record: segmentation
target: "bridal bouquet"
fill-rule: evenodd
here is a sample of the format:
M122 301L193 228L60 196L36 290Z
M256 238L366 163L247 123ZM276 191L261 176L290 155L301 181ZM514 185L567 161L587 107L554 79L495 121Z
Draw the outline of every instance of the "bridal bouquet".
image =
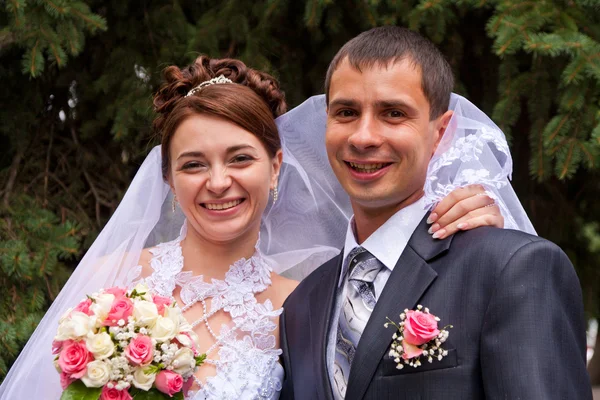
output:
M171 299L151 294L146 286L140 284L131 290L114 287L90 295L73 309L69 309L60 320L58 330L53 343L52 353L56 355L55 366L59 373L63 392L60 400L143 400L169 398L183 399L183 393L193 382L192 375L205 359L205 354L200 354L197 347L197 337L182 315L181 311Z

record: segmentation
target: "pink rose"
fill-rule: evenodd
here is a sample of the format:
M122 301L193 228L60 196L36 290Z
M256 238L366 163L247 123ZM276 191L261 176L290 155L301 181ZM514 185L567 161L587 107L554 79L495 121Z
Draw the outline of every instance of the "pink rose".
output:
M165 306L170 306L172 302L171 298L154 295L152 297L154 302L157 307L158 313L163 316Z
M423 352L423 350L416 346L410 344L405 340L403 341L402 342L402 346L404 351L402 355L402 358L406 360L416 357L420 356Z
M104 293L111 294L115 295L115 299L118 299L125 296L126 292L126 289L121 288L117 287L113 287L104 290Z
M147 365L152 361L153 357L153 347L151 338L145 335L139 334L129 344L124 353L126 357L132 364L137 366L142 365Z
M73 340L68 339L70 340L68 340L63 341L53 340L52 345L52 355L56 355L60 353L64 347L73 343Z
M88 299L85 300L81 302L75 307L74 311L78 311L90 316L94 313L90 310L90 306L92 305L92 300L88 298Z
M81 342L73 342L65 346L64 346L59 356L58 362L62 372L75 379L80 379L86 372L86 367L88 363L94 359L92 354L87 349L85 343Z
M184 394L189 392L193 386L194 380L192 377L190 377L186 380L185 380L182 386L182 390Z
M110 389L105 385L102 390L101 395L99 400L133 400L127 389L121 390L114 388ZM114 381L113 384L117 384Z
M119 297L121 298L116 298L112 305L111 309L104 323L105 326L116 326L121 319L127 322L128 317L132 315L133 311L133 302L129 298L125 297Z
M170 397L173 397L173 395L181 391L183 386L183 378L178 374L172 371L166 370L162 370L156 377L155 384L156 388L160 391L166 394Z
M68 376L66 373L62 372L60 375L60 383L63 390L66 390L69 385L76 380Z
M422 311L415 311L411 310L406 313L406 318L404 321L404 338L406 342L412 345L417 346L421 345L431 340L439 335L438 325L434 315L421 312Z

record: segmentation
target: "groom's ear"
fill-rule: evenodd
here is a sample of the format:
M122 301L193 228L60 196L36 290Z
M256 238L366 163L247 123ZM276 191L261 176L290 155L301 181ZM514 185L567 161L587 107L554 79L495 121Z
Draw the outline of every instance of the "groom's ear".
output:
M435 140L431 155L433 156L442 138L445 133L451 119L453 115L453 110L448 110L436 120L434 136L435 135L434 141Z

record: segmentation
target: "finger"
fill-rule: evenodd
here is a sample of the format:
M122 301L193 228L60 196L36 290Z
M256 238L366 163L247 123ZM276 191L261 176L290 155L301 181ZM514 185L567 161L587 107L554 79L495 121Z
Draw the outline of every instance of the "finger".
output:
M486 194L478 194L459 201L443 215L440 214L436 222L442 228L458 220L473 211L484 208L490 208L496 202ZM488 210L488 213L492 213L492 210Z
M485 188L481 185L469 185L464 187L460 187L454 190L440 201L434 208L428 219L428 223L436 222L438 218L445 214L454 206L459 202L470 197L486 194Z
M455 233L460 230L468 230L483 226L493 226L502 228L504 224L504 220L497 205L492 205L494 206L481 208L470 212L466 215L446 226L440 229L431 236L435 239L443 239Z

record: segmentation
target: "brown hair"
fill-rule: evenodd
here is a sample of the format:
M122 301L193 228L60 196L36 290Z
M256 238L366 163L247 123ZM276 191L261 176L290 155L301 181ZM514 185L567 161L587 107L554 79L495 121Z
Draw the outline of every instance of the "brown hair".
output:
M234 59L211 59L206 56L200 56L190 65L182 69L175 66L167 67L163 72L165 82L154 96L154 108L158 114L153 123L154 131L162 137L162 171L164 179L168 179L170 164L169 150L172 137L179 126L184 120L193 115L206 114L223 118L254 134L264 145L269 155L273 158L282 145L274 119L286 111L285 94L280 90L278 81L270 75L247 67L242 61ZM215 84L204 87L187 97L188 92L202 83L222 75L236 84Z
M450 97L454 84L454 79L451 67L437 47L427 39L417 33L402 27L387 26L374 28L360 34L345 44L338 52L331 62L326 75L325 90L328 103L329 100L329 92L332 76L343 60L348 59L351 66L359 70L363 68L370 68L375 65L382 66L408 59L416 66L420 68L422 73L422 90L430 105L430 120L433 120L448 110Z

